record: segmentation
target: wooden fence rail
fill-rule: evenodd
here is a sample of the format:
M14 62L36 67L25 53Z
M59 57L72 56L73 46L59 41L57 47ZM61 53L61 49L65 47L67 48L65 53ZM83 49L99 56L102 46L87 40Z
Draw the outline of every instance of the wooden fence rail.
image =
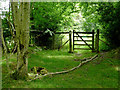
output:
M72 33L72 31L66 32L54 32L52 38L53 36L53 39L52 48L55 49L54 47L55 43L54 40L55 42L55 34L69 34L69 40L67 40L60 48L59 46L59 50L63 47L69 42L69 52L72 53L75 49L86 50L90 50L99 52L99 31L98 29L96 35L93 29L92 32L76 32L74 29ZM75 46L87 46L90 48L80 48L82 47L78 48L79 47L76 48ZM31 30L31 32L37 32L35 30ZM44 32L38 31L40 34ZM77 42L84 42L82 43L75 43ZM89 42L93 43L91 44L87 43Z

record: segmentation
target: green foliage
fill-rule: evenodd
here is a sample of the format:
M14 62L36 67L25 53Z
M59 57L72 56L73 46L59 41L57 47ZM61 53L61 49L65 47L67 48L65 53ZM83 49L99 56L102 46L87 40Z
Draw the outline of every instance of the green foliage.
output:
M79 6L81 10L82 16L83 14L84 21L82 21L83 23L83 27L81 28L85 31L92 31L93 29L96 30L99 28L100 28L99 21L98 23L99 19L100 16L99 16L97 11L96 11L98 7L98 4L97 3L89 2L81 2L79 5Z
M87 2L85 3L80 3L79 5L82 11L82 15L84 16L85 20L84 24L83 25L84 30L89 31L93 29L100 29L100 31L104 37L110 44L112 48L119 47L120 45L120 43L117 41L120 41L120 26L119 28L120 22L119 23L120 19L120 3L112 2L101 2L95 3Z
M59 2L61 3L53 2L49 2L51 3L45 2L33 2L35 3L31 3L31 21L34 26L34 29L36 29L42 31L46 31L48 29L52 31L56 31L58 28L60 23L63 23L67 25L69 23L69 19L68 21L67 16L73 11L71 10L75 7L74 6L73 7L74 3L67 3ZM33 27L31 27L32 28L33 30Z
M76 7L75 8L76 3L66 2L58 2L60 3L56 2L32 2L31 5L31 29L33 29L37 31L37 30L42 32L37 38L35 37L35 43L38 45L42 46L46 46L48 50L49 49L53 48L51 47L53 42L52 37L54 33L54 32L59 31L65 31L65 29L63 28L65 28L71 24L70 20L71 22L70 14L74 12ZM37 32L39 33L34 33L33 37L36 36L41 33ZM57 42L59 42L58 40Z
M104 43L100 41L99 45L100 47L100 51L109 51L110 49L111 48Z
M7 19L8 17L8 13L6 13L5 17L6 15L6 17L2 19L2 23L3 35L6 45L7 49L8 52L12 51L15 45L13 41L10 29L9 23Z
M49 33L51 37L54 33L48 29L44 32L47 33Z
M37 32L32 32L32 37L35 38L32 43L34 43L43 47L45 46L47 50L52 48L53 39L52 37L55 31L66 31L73 30L75 26L78 32L79 31L83 30L86 31L92 31L94 28L95 32L98 28L100 31L100 32L105 39L111 46L112 48L119 47L120 45L119 40L120 42L120 26L119 28L120 22L120 3L112 2L73 2L75 3L69 2L31 2L31 14L30 12L31 17L30 18L31 22L31 26L30 26L33 31L33 29L36 31L41 31L41 33ZM5 41L10 40L11 37L9 37L7 36L10 36L10 32L11 31L8 30L4 31L4 37L7 37ZM3 22L3 27L8 28L9 28L8 23L6 19L4 19ZM108 49L104 44L100 44L103 48L103 50ZM60 42L58 39L57 43L59 44ZM74 20L78 20L80 22L78 22ZM60 35L56 36L59 37L59 36Z
M119 23L120 19L120 11L119 13L120 9L120 3L102 3L100 7L99 8L99 13L101 16L100 21L102 25L103 29L103 31L102 29L103 34L108 41L110 42L111 46L115 47L119 47L120 45L120 43L117 41L120 41L120 36L119 38L120 34L120 26L119 28L120 22Z

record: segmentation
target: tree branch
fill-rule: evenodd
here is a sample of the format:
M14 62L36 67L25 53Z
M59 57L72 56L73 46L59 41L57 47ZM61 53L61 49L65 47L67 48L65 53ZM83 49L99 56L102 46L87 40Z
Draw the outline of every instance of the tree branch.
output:
M42 77L50 75L54 75L67 73L76 69L82 66L82 65L95 59L99 56L98 55L94 55L93 57L85 61L82 61L78 66L74 67L71 69L65 71L57 72L52 72L41 76L39 75L34 78L35 79L27 80L30 81L42 78Z

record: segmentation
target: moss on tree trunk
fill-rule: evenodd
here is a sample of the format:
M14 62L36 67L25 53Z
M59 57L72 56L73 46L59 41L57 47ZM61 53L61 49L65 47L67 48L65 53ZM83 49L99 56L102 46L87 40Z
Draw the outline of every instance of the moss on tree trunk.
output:
M27 55L29 43L29 31L30 15L30 3L28 2L20 2L20 3L18 6L18 3L16 2L12 2L13 14L14 20L13 20L14 22L16 33L17 51L17 69L12 75L13 78L16 79L25 79L27 77L28 69L28 62L27 58L28 59ZM17 7L19 6L19 8Z

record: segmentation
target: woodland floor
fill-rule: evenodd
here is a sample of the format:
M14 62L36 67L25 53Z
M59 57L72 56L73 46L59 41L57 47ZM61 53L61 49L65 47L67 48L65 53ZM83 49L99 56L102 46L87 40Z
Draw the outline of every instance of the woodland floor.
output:
M115 58L114 56L114 52L112 51L108 52L100 52L98 58L90 62L71 72L65 74L61 74L50 76L43 77L43 78L28 82L29 81L19 80L14 80L8 77L7 74L8 73L7 70L5 61L2 62L2 87L5 88L117 88L118 86L118 73L120 69L118 63L119 59ZM31 54L29 54L29 61L28 68L30 72L30 68L34 67L35 66L40 66L45 67L48 71L49 72L54 72L66 70L70 69L76 66L80 63L79 59L81 59L91 57L95 55L97 53L93 53L90 51L77 51L73 53L68 53L68 51L66 50L56 51L58 50L46 50L40 51L34 48L30 48L31 50ZM16 58L15 60L15 55L12 55L10 60L11 68L13 69L15 68Z

